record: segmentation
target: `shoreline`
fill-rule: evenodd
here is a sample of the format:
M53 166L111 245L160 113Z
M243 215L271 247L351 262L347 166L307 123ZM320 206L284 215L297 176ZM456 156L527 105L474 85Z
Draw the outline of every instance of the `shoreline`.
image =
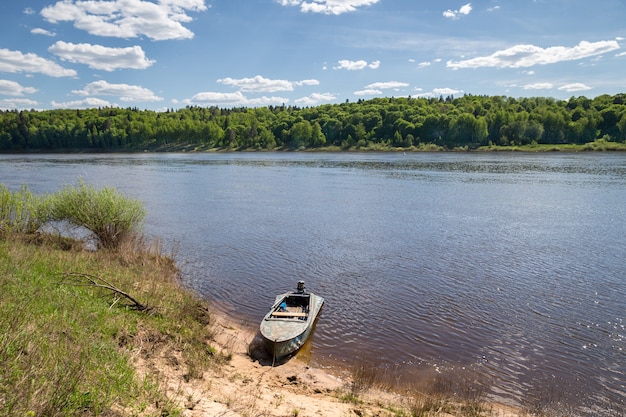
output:
M146 358L137 357L134 362L140 376L156 373L168 397L183 409L182 415L186 417L207 417L211 416L244 417L253 415L310 417L317 416L409 416L412 399L405 394L371 386L359 393L358 398L350 397L350 387L354 382L347 371L338 372L313 366L298 354L283 363L273 366L267 354L256 352L254 341L257 331L248 320L234 319L222 311L214 312L212 325L215 330L213 343L218 350L231 360L216 368L205 371L200 379L186 380L183 367L170 357L171 353L161 352ZM518 408L484 400L481 406L484 417L519 417L528 415ZM455 406L449 403L447 412L442 409L427 415L440 416L466 415L451 411Z
M447 148L437 145L425 143L416 146L404 147L379 146L342 148L337 146L331 146L311 148L293 148L285 147L268 149L246 148L211 148L196 144L178 144L153 148L113 148L107 149L85 148L32 149L9 151L0 151L0 155L25 155L96 154L100 155L113 154L182 154L205 153L209 154L264 153L345 153L349 154L360 153L475 153L613 153L626 152L626 142L610 142L603 139L596 139L595 141L579 144L570 143L564 144L499 145L484 145L472 147L465 146L461 147Z

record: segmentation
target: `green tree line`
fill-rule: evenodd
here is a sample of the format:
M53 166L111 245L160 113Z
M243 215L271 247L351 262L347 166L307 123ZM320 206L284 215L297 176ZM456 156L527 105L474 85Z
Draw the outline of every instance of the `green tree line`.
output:
M460 147L473 148L486 145L583 144L600 139L610 142L626 142L626 94L598 96L594 98L576 97L565 100L541 97L523 98L466 95L462 97L416 98L380 98L312 107L276 106L249 108L188 107L160 112L130 108L97 108L80 110L0 111L0 151L57 150L85 149L97 151L166 149L181 145L194 145L203 149L310 149L334 146L341 149L402 148L430 144L449 149Z

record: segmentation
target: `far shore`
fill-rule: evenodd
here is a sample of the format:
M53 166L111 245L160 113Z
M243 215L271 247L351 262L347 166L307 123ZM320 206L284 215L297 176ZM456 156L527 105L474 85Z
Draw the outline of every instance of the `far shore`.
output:
M556 152L572 153L601 152L626 152L626 142L610 142L603 139L597 139L596 141L584 144L536 144L503 146L499 145L490 145L470 147L460 147L449 149L433 144L422 144L405 148L400 148L375 145L367 147L359 147L343 148L336 146L332 146L312 148L282 148L266 149L244 148L215 148L194 144L175 144L146 149L132 149L124 148L106 149L84 148L47 149L38 149L7 151L0 152L5 155L26 154L115 154L168 153L249 153L253 152L260 153L292 153L296 152L309 153L402 153L419 153L462 152L477 153L500 152L522 152L533 153Z

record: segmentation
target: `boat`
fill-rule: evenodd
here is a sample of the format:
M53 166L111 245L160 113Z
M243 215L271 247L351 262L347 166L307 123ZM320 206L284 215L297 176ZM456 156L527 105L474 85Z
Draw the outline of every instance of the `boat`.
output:
M306 290L304 281L298 281L297 290L277 295L274 303L269 312L265 315L260 327L260 332L267 350L272 355L274 360L284 358L297 352L307 340L311 334L316 319L324 303L323 298Z

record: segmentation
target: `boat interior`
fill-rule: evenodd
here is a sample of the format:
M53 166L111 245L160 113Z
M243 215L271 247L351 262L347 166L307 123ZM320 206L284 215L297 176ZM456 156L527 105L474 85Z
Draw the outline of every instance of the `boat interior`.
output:
M297 318L305 321L308 316L309 312L309 306L310 298L309 294L291 294L282 299L272 312L271 317L282 318Z

